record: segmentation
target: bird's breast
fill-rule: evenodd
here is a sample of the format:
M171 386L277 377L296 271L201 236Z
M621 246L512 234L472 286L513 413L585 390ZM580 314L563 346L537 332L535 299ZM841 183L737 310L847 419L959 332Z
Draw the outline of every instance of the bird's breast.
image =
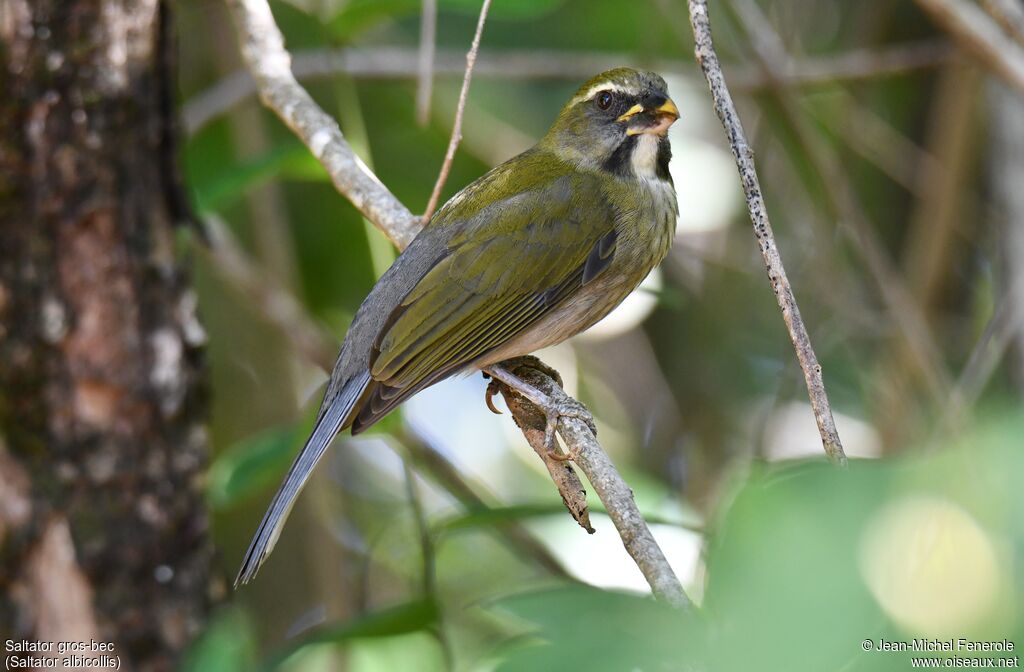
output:
M634 190L625 201L633 205L621 214L614 256L608 267L533 326L474 365L477 369L499 361L529 353L558 343L585 330L603 318L622 302L665 257L671 245L675 230L677 211L675 190L670 182L658 179L631 183L628 187Z
M660 179L639 179L633 183L634 193L629 200L638 204L634 211L625 213L619 228L620 252L613 265L619 265L619 272L627 276L632 276L631 267L642 279L666 257L674 237L678 210L676 193L672 182Z

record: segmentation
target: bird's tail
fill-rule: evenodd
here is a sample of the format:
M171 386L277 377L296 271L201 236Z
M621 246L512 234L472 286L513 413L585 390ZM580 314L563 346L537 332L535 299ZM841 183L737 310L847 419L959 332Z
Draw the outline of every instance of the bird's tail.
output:
M235 587L251 581L271 552L299 493L333 438L346 426L351 423L353 413L369 382L369 373L367 372L348 381L320 413L311 435L291 466L281 486L275 495L251 542L235 581Z

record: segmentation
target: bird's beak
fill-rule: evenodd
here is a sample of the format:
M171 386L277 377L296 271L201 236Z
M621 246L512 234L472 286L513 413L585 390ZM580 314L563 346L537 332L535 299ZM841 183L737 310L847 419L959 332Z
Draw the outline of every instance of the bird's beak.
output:
M674 102L669 98L667 98L664 103L655 109L656 115L662 115L671 116L673 122L678 119L680 115L677 107Z
M667 133L668 129L679 117L679 110L673 101L669 98L665 98L661 104L650 110L640 104L636 104L619 117L616 121L625 122L644 112L644 117L650 119L648 123L631 124L627 129L627 135L650 134L663 136Z

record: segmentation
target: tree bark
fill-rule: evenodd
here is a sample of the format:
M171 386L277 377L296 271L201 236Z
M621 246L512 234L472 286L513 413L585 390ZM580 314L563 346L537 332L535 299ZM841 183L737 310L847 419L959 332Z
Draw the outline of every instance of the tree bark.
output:
M110 641L125 670L170 670L200 625L208 608L210 551L200 481L206 455L202 351L204 334L195 316L195 296L175 252L174 224L182 219L174 147L171 23L160 0L0 0L0 283L0 632L13 639L57 641Z

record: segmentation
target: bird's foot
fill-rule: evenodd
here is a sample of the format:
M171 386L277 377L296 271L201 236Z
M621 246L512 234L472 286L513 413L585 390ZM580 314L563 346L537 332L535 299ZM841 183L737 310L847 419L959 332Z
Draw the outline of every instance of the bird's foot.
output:
M520 378L518 372L525 368L532 368L550 377L561 387L562 381L557 371L548 367L535 357L527 356L504 361L499 365L485 371L483 375L492 379L488 386L485 398L489 408L497 413L491 397L499 391L499 383L513 389L533 404L545 417L545 428L544 443L548 457L558 461L576 460L576 455L571 452L566 454L559 450L556 434L559 418L574 418L584 421L595 436L597 432L593 417L582 403L563 395L561 399L556 400L533 385Z
M586 423L592 432L596 435L596 428L593 417L587 408L582 403L570 398L563 401L555 402L551 405L542 409L546 417L545 442L548 457L554 460L562 462L576 460L577 456L571 449L568 453L559 452L556 435L557 425L559 418L576 418Z

